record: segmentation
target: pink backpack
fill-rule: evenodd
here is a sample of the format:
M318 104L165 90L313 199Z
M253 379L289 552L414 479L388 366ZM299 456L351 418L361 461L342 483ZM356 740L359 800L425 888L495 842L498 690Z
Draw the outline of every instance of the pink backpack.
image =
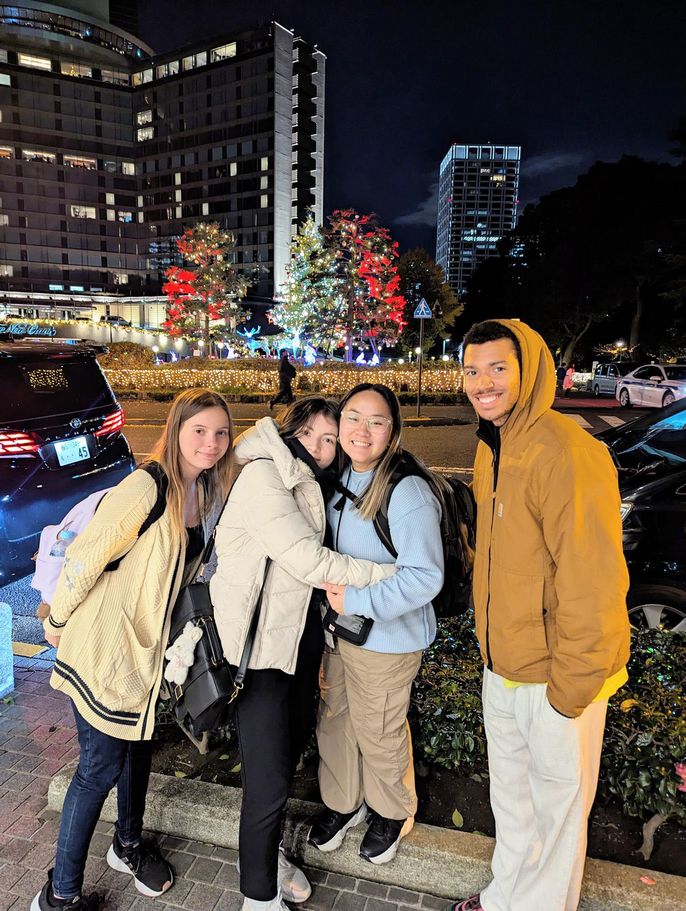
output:
M44 527L40 535L38 551L35 556L36 568L30 585L39 592L44 603L51 604L63 566L66 549L85 528L92 518L105 495L114 487L109 487L91 494L75 504L58 525L49 525ZM138 531L138 538L162 515L166 506L167 479L159 465L153 461L139 466L139 470L144 470L154 478L157 486L157 499L150 514ZM105 571L115 571L125 554L106 565Z

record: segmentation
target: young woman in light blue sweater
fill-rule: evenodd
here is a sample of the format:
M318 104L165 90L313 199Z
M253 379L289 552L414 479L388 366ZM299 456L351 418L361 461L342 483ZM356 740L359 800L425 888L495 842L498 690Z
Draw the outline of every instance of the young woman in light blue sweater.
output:
M443 554L440 524L442 511L436 495L440 490L420 476L402 477L393 488L388 508L391 538L397 554L395 575L361 590L338 585L326 586L330 606L339 614L363 616L374 621L367 639L361 647L336 637L333 647L325 649L321 677L321 700L317 734L320 756L319 784L325 809L315 820L308 840L323 852L339 848L347 831L370 815L370 824L360 846L360 856L378 865L394 859L401 838L412 829L417 804L411 742L407 718L411 687L420 665L422 652L435 638L436 620L431 603L443 584ZM340 481L349 493L332 499L327 512L337 552L382 563L394 561L375 530L374 519L387 498L389 485L402 454L400 406L392 390L381 384L360 384L350 391L340 404L339 442L343 453Z

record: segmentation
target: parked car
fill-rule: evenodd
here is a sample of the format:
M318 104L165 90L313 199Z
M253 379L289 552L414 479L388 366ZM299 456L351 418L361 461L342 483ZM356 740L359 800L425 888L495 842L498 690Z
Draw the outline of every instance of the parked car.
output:
M619 380L616 387L616 397L623 407L637 406L662 408L668 406L676 400L686 397L686 364L678 365L650 364L635 369Z
M97 346L75 345L43 340L13 340L7 336L0 336L0 548L0 585L33 572L32 556L37 549L40 532L44 526L58 522L76 502L93 492L114 485L134 469L135 463L127 441L122 432L124 414L96 360Z
M114 326L131 327L131 322L118 315L113 315L109 316L100 316L100 322L105 322Z
M641 627L653 627L686 633L686 399L682 399L655 413L650 413L628 424L601 432L598 437L609 446L618 467L622 504L624 550L630 574L631 584L628 599L629 614L633 625Z
M610 395L614 397L618 380L622 377L626 376L631 370L632 365L628 363L613 362L613 363L598 364L589 383L589 388L593 395L597 397L601 395Z

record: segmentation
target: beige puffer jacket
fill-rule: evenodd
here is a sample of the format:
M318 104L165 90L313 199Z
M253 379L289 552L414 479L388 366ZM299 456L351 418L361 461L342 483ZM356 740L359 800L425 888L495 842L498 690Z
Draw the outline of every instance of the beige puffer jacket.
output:
M264 575L267 556L273 561L269 568L258 629L249 667L257 669L278 669L290 674L294 673L298 648L312 591L326 582L362 587L389 577L395 570L394 564L382 565L338 554L322 546L326 520L322 493L310 467L292 454L279 435L276 423L269 417L260 420L237 440L236 451L239 461L246 464L236 482L216 530L217 570L210 583L216 622L226 657L233 664L238 664Z

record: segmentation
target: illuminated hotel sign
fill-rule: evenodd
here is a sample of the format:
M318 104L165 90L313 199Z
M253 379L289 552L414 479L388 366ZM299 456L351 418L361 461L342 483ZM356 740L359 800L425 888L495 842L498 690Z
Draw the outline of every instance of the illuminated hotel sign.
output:
M55 337L57 333L55 326L46 326L27 323L13 323L7 322L5 323L0 323L0 333L8 333L12 335L23 336L32 336Z

